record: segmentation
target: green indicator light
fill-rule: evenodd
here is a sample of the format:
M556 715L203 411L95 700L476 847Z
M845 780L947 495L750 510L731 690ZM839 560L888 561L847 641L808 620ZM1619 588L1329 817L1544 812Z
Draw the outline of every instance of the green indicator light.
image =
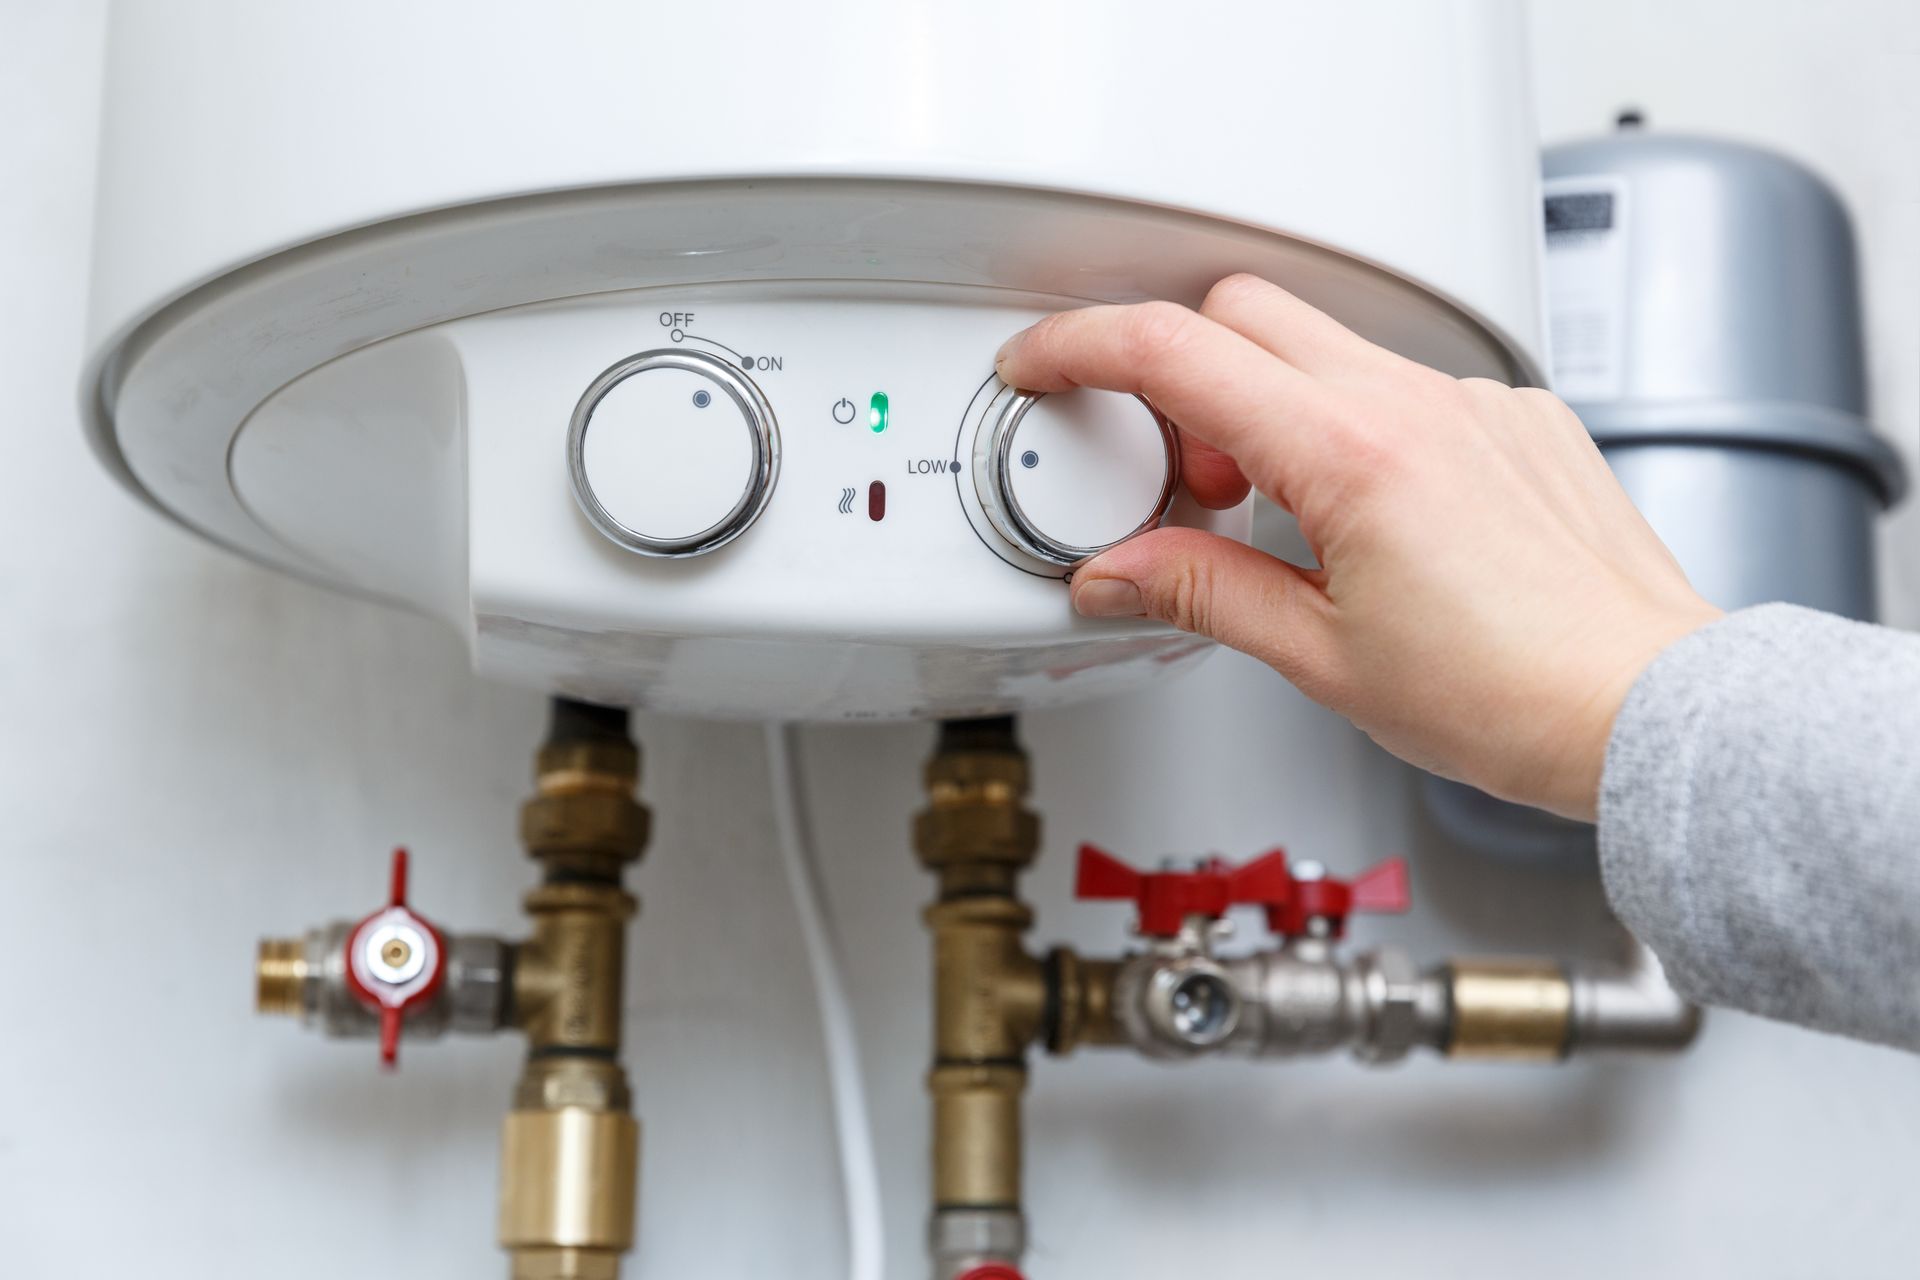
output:
M874 392L870 400L869 423L871 431L876 434L884 432L887 428L889 420L889 398L885 392Z

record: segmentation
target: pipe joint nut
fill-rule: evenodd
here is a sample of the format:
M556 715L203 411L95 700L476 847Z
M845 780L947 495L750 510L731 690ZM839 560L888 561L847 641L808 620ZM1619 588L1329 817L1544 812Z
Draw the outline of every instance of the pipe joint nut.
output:
M1022 750L959 750L941 749L930 759L925 769L924 780L929 797L937 806L976 791L1004 803L1014 802L1027 793L1030 785L1030 764Z
M1422 994L1423 986L1419 970L1408 956L1396 950L1386 949L1361 955L1354 961L1353 978L1362 1002L1361 1032L1353 1051L1361 1060L1378 1064L1404 1058L1423 1038Z
M599 870L610 862L617 867L638 859L649 838L650 820L649 811L626 791L583 790L535 795L523 805L521 813L521 841L533 856L553 864Z
M920 813L915 819L915 845L923 865L935 871L954 863L990 863L1016 869L1026 866L1034 856L1039 844L1039 820L1037 815L1010 802L936 805Z
M597 737L550 740L541 746L536 754L535 777L537 790L542 794L558 795L586 791L630 792L638 783L640 760L638 746L628 738Z

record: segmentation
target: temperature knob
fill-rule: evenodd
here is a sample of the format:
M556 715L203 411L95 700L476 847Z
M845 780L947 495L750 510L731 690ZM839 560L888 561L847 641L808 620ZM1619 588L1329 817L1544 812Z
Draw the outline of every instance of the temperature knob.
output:
M1031 556L1060 565L1072 564L1160 524L1179 481L1178 436L1165 418L1142 397L1087 389L1051 395L1006 389L994 399L974 438L973 477L982 509L998 533Z
M574 496L590 521L611 540L642 555L685 558L715 550L743 533L758 517L771 497L779 466L779 435L771 407L752 381L728 363L697 351L657 350L639 353L611 367L592 382L573 413L568 440L568 460Z

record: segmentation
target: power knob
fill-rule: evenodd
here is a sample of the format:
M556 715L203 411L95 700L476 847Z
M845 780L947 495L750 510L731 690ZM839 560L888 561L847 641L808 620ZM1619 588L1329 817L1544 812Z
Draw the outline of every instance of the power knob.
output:
M590 384L572 415L567 445L571 486L581 510L602 534L631 551L648 556L677 558L704 554L731 542L755 522L771 497L779 468L779 433L770 405L753 381L725 361L694 351L653 349L615 363Z
M1163 520L1178 484L1180 459L1177 434L1166 418L1141 396L1084 389L1050 395L1001 387L976 431L973 458L973 479L982 510L996 531L1019 549L1043 561L1069 566L1157 525Z

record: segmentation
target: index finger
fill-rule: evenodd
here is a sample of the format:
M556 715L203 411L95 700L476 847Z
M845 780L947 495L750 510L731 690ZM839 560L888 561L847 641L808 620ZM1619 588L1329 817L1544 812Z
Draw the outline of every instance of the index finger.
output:
M1325 447L1313 425L1328 418L1328 393L1316 380L1235 331L1170 302L1098 306L1053 314L1008 341L995 360L1001 379L1010 385L1043 393L1085 387L1142 394L1193 438L1232 458L1244 472L1284 504L1302 465Z

